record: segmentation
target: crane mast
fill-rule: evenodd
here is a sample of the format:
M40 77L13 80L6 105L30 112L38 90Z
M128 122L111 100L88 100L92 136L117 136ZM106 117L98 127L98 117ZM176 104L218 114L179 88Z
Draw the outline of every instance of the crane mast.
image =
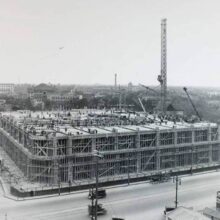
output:
M166 25L166 19L162 19L161 24L161 73L162 74L158 75L158 81L160 82L161 88L161 107L161 111L164 113L166 113L166 108L167 90L167 48Z

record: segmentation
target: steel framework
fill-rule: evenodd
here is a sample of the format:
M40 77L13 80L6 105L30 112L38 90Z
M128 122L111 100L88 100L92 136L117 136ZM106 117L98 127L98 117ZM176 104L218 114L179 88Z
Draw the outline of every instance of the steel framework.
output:
M167 92L167 40L166 19L162 19L161 24L161 73L158 77L158 81L160 82L161 88L161 102L160 104L161 110L164 114L166 112L166 108Z

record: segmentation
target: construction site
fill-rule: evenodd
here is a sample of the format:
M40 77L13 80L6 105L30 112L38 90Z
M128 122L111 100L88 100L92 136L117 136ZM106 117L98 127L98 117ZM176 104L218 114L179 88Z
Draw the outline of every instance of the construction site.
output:
M0 119L0 142L3 149L10 157L24 174L29 181L45 183L55 185L60 182L64 182L73 184L86 183L90 183L94 181L94 161L93 151L97 150L104 156L99 161L99 176L101 182L112 180L119 178L126 178L139 175L157 172L163 170L174 170L182 167L195 168L199 165L206 164L218 163L220 159L219 136L217 124L213 123L201 122L191 124L184 122L174 122L165 120L162 122L156 117L154 123L147 123L143 125L87 126L75 126L70 122L74 121L70 111L68 114L59 112L34 112L25 111L21 112L2 113Z
M144 112L134 112L123 110L121 103L121 95L119 98L119 104L117 109L105 109L101 110L93 109L75 109L68 111L34 111L24 110L8 112L2 112L0 116L0 142L1 148L13 162L25 178L27 182L34 184L44 184L48 186L63 186L67 185L72 186L95 184L95 169L98 163L98 174L100 183L111 182L112 185L118 180L131 180L138 177L155 175L159 173L172 173L182 169L189 170L195 170L199 167L203 166L210 167L220 165L220 143L219 126L215 123L203 121L189 95L186 87L184 89L191 104L196 113L197 119L192 122L187 121L177 115L171 116L167 116L167 107L169 98L167 94L166 19L163 19L161 25L161 72L158 78L160 85L160 93L159 102L155 112L151 114L147 113L143 104L139 97L138 99ZM99 159L94 155L94 152L99 152L103 157ZM115 90L117 90L117 75L115 75ZM2 158L1 166L4 166L4 158Z

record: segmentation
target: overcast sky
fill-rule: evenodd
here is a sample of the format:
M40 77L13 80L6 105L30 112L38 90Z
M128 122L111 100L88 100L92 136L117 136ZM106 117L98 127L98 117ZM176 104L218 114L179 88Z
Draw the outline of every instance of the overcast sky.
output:
M118 73L118 84L126 84L130 82L134 84L141 83L149 85L158 85L157 76L160 72L160 24L162 18L167 18L168 60L168 85L216 86L220 86L220 0L215 0L0 0L0 82L27 83L37 83L44 82L72 84L114 84L114 73Z

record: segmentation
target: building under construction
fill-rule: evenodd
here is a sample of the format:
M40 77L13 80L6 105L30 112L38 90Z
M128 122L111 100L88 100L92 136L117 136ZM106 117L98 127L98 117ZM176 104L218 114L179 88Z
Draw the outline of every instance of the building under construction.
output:
M25 111L21 112L2 113L0 117L0 143L2 147L30 181L50 184L52 185L61 182L76 184L80 182L89 183L94 180L94 166L95 160L92 152L97 149L103 156L99 161L99 174L101 182L112 180L119 178L128 178L128 172L130 177L140 175L158 172L162 170L168 171L178 169L182 167L194 167L204 164L208 165L214 163L219 163L220 159L220 151L218 127L215 123L200 122L192 124L184 122L160 121L155 119L154 123L149 123L132 125L98 126L76 126L73 123L73 113L70 112L64 116L60 113L54 112L34 112Z

